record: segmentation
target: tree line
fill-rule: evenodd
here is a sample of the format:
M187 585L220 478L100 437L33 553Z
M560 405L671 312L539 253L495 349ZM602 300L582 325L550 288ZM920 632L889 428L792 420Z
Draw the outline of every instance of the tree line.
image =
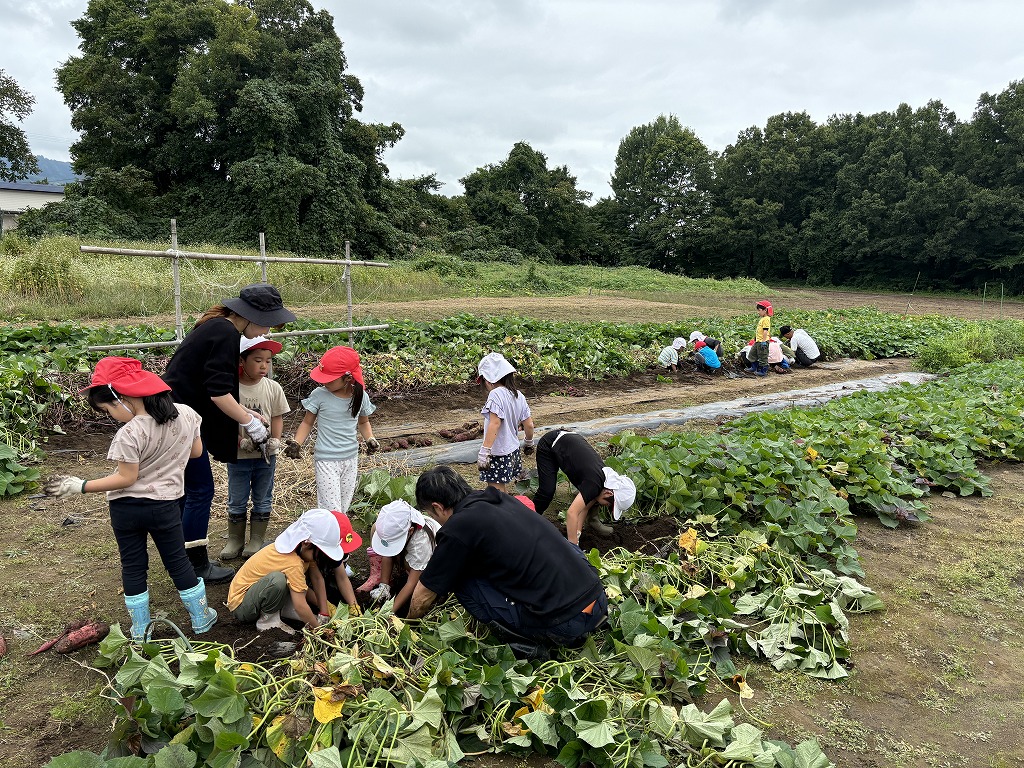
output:
M673 114L632 129L618 144L610 195L594 202L566 165L551 167L546 156L522 141L502 160L462 177L463 195L445 197L435 176L392 180L381 156L404 136L402 125L361 122L362 85L351 75L331 16L304 0L151 0L145 4L91 0L83 16L74 22L81 50L57 69L57 81L81 138L71 147L75 170L86 178L66 188L67 200L22 216L24 234L65 233L109 238L164 239L169 216L182 219L193 242L251 245L264 231L272 248L303 253L338 253L349 239L365 257L399 258L440 251L469 259L540 260L609 265L636 264L693 276L741 276L824 285L965 290L1000 281L1010 293L1024 292L1024 82L1012 82L998 95L983 94L971 119L964 123L937 100L915 109L903 103L894 112L834 116L819 124L804 112L779 114L743 131L721 152L711 150Z

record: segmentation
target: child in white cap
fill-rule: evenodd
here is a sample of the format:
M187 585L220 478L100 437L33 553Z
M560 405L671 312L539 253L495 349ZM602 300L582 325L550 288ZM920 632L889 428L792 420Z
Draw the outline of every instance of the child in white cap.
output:
M676 337L673 341L671 345L663 348L659 355L658 360L659 365L670 372L674 372L678 370L679 358L679 351L687 346L687 339L680 337Z
M515 386L515 369L503 355L493 352L482 358L478 365L478 382L482 382L488 394L486 402L481 412L484 418L484 434L478 456L481 481L502 491L506 490L507 483L512 482L523 476L522 455L531 455L534 449L534 425L531 413L525 397ZM518 435L520 427L524 430L525 439L521 453Z
M255 622L258 631L276 628L291 633L292 629L281 621L282 612L303 621L308 628L314 629L332 618L324 578L316 564L318 553L334 561L340 561L363 544L361 537L353 531L349 519L344 514L324 509L311 509L286 528L271 545L265 547L245 562L235 575L229 587L227 606L236 619L243 622ZM311 606L318 608L316 614Z
M251 339L243 336L240 341L239 402L246 408L267 418L269 422L269 439L263 447L256 445L241 427L237 461L228 465L228 542L219 554L220 560L230 560L240 556L249 557L262 549L271 514L277 455L282 445L283 417L290 409L282 386L269 377L273 356L281 352L283 347L279 342L260 335ZM246 541L246 524L250 497L252 506L248 543Z
M405 614L410 598L422 572L426 567L434 550L440 523L433 519L425 516L404 500L397 500L381 508L372 530L372 550L382 558L380 584L369 593L374 601L385 601L391 598L394 576L404 569L407 578L404 585L394 596L393 612L401 616Z

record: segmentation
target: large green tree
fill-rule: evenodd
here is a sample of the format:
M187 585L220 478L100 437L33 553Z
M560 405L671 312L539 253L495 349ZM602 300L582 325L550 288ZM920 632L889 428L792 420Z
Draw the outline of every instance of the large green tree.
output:
M548 169L546 156L523 141L516 144L502 163L482 167L460 180L465 189L465 201L478 226L487 227L498 243L514 248L528 255L553 258L564 261L579 261L589 258L592 244L593 228L586 202L591 196L589 192L577 188L577 180L565 165Z
M35 157L31 152L25 133L16 123L22 121L32 112L35 97L23 90L13 78L0 69L0 180L13 182L40 171Z
M624 239L630 261L666 271L692 273L696 270L704 271L704 260L701 254L711 211L710 188L713 176L712 154L692 130L683 127L674 115L662 115L651 123L633 128L619 144L611 184L618 207L618 214L625 227Z
M380 154L402 136L401 126L363 125L352 116L361 108L363 92L358 80L346 72L346 61L330 15L300 0L92 0L83 17L72 23L81 38L80 53L58 68L57 83L72 111L72 125L83 133L72 149L76 170L90 178L106 174L149 175L153 197L148 209L152 216L178 215L183 231L203 239L252 242L258 232L265 231L272 246L302 251L339 251L347 238L373 253L400 247L406 238L381 215L386 168Z

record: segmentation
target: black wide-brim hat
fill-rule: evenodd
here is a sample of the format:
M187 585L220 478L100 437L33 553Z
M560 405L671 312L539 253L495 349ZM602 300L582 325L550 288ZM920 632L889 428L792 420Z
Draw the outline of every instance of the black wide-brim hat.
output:
M261 283L247 286L241 290L238 298L225 299L221 304L255 325L273 327L297 320L296 316L289 310L284 307L280 294L276 288L268 284Z

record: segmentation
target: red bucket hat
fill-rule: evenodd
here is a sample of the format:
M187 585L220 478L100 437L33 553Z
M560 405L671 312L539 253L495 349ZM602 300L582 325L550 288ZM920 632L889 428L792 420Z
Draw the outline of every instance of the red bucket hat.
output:
M144 397L170 391L171 387L156 374L143 370L141 362L135 358L107 357L98 362L92 376L90 385L81 391L100 386L108 386L118 394L134 397Z
M362 539L360 535L354 531L350 520L346 514L332 510L331 515L337 520L339 527L340 539L339 544L342 550L346 555L358 549L362 546Z
M310 377L315 381L322 384L326 384L350 373L356 381L365 387L362 371L360 365L360 356L353 348L345 346L337 346L325 351L318 365L310 371Z

